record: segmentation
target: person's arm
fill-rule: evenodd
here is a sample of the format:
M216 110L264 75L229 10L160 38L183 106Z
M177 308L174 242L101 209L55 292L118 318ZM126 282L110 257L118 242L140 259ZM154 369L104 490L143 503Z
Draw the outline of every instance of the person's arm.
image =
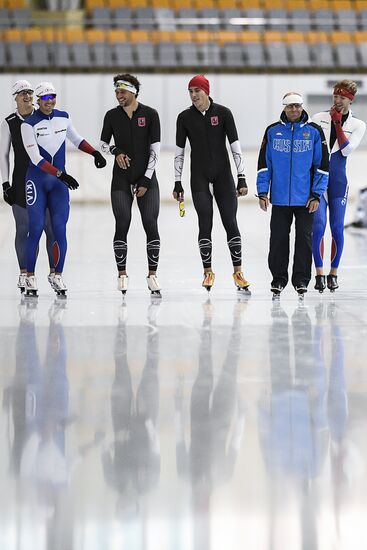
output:
M313 177L311 187L311 193L306 206L310 213L315 212L318 208L321 196L323 195L327 188L329 175L329 153L324 133L321 127L314 123L310 124L316 129L316 134L313 151Z
M77 181L71 176L62 171L58 168L42 157L39 151L38 143L37 143L33 126L24 121L21 126L21 133L24 147L32 163L43 171L53 176L57 177L71 189L76 189L79 185Z
M335 128L338 144L342 155L346 157L358 147L362 139L366 129L366 125L363 121L355 120L356 127L355 127L348 139L343 130L342 123L342 113L340 113L333 107L330 111L330 115Z
M106 166L106 161L101 153L90 144L81 136L77 132L74 127L70 118L68 120L68 125L67 129L66 136L74 145L82 151L94 157L94 163L97 168L102 168Z
M110 145L111 137L112 139L113 132L110 120L110 114L108 111L105 116L100 140L100 148L102 152L106 154L110 154L114 156L119 167L123 169L127 169L130 165L131 158L115 145Z
M10 184L9 178L10 174L10 168L9 157L11 142L11 137L8 124L6 120L3 120L0 127L0 168L2 180L3 194L4 201L10 205L13 205L15 201L15 195L14 188Z
M173 191L173 198L179 201L183 200L184 196L184 190L181 182L184 162L185 148L187 133L184 125L182 121L182 117L179 115L177 119L176 126L176 145L174 163L174 167L175 183Z
M257 188L257 192L259 200L259 205L262 210L267 211L269 204L269 200L268 195L270 187L271 176L272 172L272 167L271 158L268 149L268 128L265 132L263 140L260 149L258 160L257 183L256 181Z
M137 197L143 196L149 187L158 162L160 150L160 143L161 135L159 115L158 115L157 111L153 110L152 119L151 121L149 135L151 143L150 146L149 157L147 167L144 175L137 183L137 189L136 193Z
M247 195L248 189L245 174L244 165L244 161L239 140L230 143L231 150L236 167L237 171L237 193L239 196L243 196Z
M9 156L11 144L11 137L10 133L9 126L6 120L3 120L0 127L0 168L2 180L4 182L9 182L10 169Z

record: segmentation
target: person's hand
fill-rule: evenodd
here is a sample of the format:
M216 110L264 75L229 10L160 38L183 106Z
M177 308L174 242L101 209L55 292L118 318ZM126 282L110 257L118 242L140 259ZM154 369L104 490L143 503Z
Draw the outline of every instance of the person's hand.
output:
M79 187L79 183L70 175L64 172L60 171L57 175L57 176L70 190L74 190L78 188Z
M318 209L320 201L320 197L318 195L314 194L315 195L311 195L307 202L306 207L307 209L308 207L308 212L311 213L315 212Z
M172 194L174 199L178 201L179 201L183 200L184 196L184 190L182 186L181 181L176 181L174 187L173 193Z
M144 176L138 180L135 185L135 193L138 198L144 196L148 189L150 185L150 179L145 176Z
M266 212L269 206L269 200L266 194L261 194L257 196L259 200L259 205L262 210Z
M94 163L97 168L103 168L105 167L107 163L105 158L103 156L99 151L95 150L92 154L94 158Z
M336 124L341 124L342 120L342 111L338 111L335 105L334 104L330 110L330 114L331 118L335 125Z
M14 188L11 186L9 181L7 181L2 184L3 190L3 197L5 202L11 206L15 203L15 195Z
M240 174L239 176L238 174L237 192L237 196L243 196L247 195L248 191L248 187L246 182L246 178L244 174Z

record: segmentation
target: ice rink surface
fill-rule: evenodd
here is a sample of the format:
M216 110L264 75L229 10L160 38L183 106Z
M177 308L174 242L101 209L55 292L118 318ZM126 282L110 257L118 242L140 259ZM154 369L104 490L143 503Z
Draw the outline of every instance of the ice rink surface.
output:
M180 219L176 205L161 207L160 228L162 242L159 278L163 288L161 301L151 301L146 285L145 239L136 207L129 237L128 270L131 284L125 299L115 290L116 276L112 247L114 224L110 205L73 205L68 226L69 247L64 275L69 287L67 300L56 299L46 280L47 268L43 241L37 267L39 299L22 300L16 288L17 268L13 246L13 218L7 205L0 206L0 344L2 408L0 415L0 550L225 550L361 550L366 547L367 465L367 231L347 230L338 292L319 294L310 287L303 304L289 285L277 303L271 300L267 262L270 214L262 213L254 202L243 200L238 215L244 246L244 274L251 282L252 296L246 300L237 296L223 230L216 214L213 252L216 283L210 295L201 288L202 271L197 246L196 214L188 202L186 218Z

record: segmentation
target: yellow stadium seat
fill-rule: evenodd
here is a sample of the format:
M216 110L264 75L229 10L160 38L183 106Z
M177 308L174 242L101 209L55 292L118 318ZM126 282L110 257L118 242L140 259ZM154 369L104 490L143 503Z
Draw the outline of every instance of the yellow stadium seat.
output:
M283 35L284 33L280 31L265 31L264 34L264 39L265 43L274 42L283 42Z
M315 10L318 9L331 9L331 5L329 0L309 0L310 8Z
M312 44L320 42L328 42L328 33L327 33L323 31L309 31L305 33L306 39L308 43Z
M367 42L367 31L356 31L353 35L356 42L359 43Z
M193 0L193 4L195 8L199 10L202 9L212 8L216 7L216 1L214 0Z
M308 9L309 7L309 3L305 0L286 0L286 8L289 10L301 10Z
M263 7L268 10L271 9L283 9L286 7L285 0L264 0L264 2Z
M171 8L172 6L172 2L169 0L151 0L151 6L154 8Z
M27 43L40 41L44 40L43 29L41 30L42 29L38 27L34 27L32 28L27 28L23 30L23 41Z
M5 41L16 42L21 42L23 39L23 34L21 30L16 28L12 28L10 29L4 29L4 32L3 37Z
M69 43L80 42L84 42L85 40L85 32L83 28L81 27L70 27L65 29L65 41Z
M180 29L182 30L177 30L173 32L173 40L176 42L191 42L192 40L192 32L188 30L186 30Z
M103 29L99 29L95 28L95 29L90 28L85 31L85 38L88 43L90 43L105 42L106 38L106 33Z
M355 0L354 6L355 4L355 9L360 10L367 10L367 0Z
M345 10L349 10L354 9L354 6L351 0L332 0L331 5L331 6L334 10L338 10L340 9Z
M217 4L218 8L223 9L229 9L236 8L238 7L238 3L237 0L217 0Z
M24 8L28 7L28 2L27 4L25 0L4 0L2 1L4 2L0 3L0 7L6 7L9 9L15 9Z
M236 33L240 36L238 37L240 42L261 42L262 37L262 33L258 31L243 31L238 33Z
M126 42L129 40L127 31L119 29L108 29L106 34L106 38L108 42L112 43L117 42Z
M149 7L149 2L146 1L148 0L129 0L129 7L134 8L132 9L138 8L142 8Z
M263 0L238 0L238 7L241 9L253 9L262 8L263 6Z
M56 36L55 29L52 27L44 27L42 30L43 37L45 41L51 43L55 41L56 41Z
M105 0L105 5L111 9L119 8L121 7L125 7L129 6L129 0Z
M174 9L188 8L192 8L194 4L193 5L193 0L172 0L172 5Z
M89 11L95 8L105 7L105 0L85 0L85 8Z
M206 30L200 30L196 31L193 31L193 40L196 42L201 43L212 42L216 41L216 33L212 31Z
M288 43L304 42L305 40L305 36L304 32L294 31L288 31L284 33L283 34L283 39Z
M237 42L238 40L238 32L231 31L227 31L223 30L225 31L219 31L217 34L217 39L220 44L223 45L223 44Z
M156 43L165 42L172 42L173 40L173 32L175 31L156 30L151 32L151 38L152 42Z
M146 42L150 41L150 35L149 31L145 30L134 30L130 31L130 41L135 43L138 42Z
M334 44L343 43L347 43L352 41L351 38L351 33L346 31L334 31L330 33L331 42Z

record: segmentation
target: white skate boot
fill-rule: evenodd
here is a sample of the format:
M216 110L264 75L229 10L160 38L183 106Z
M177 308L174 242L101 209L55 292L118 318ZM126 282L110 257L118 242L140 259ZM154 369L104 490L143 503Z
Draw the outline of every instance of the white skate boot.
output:
M25 292L26 284L26 277L27 277L26 273L21 272L18 278L18 280L17 287L20 289L21 293Z
M67 286L66 285L62 278L62 274L55 274L53 278L53 285L52 285L54 290L58 296L62 296L66 297Z
M119 275L118 280L117 289L122 292L123 295L125 295L127 291L128 287L128 279L129 279L127 275Z
M47 279L52 289L54 289L54 280L55 274L56 273L52 272L47 276Z
M25 281L25 295L31 297L37 297L38 295L38 290L36 277L33 275L29 276L26 276Z
M161 297L161 287L159 283L156 275L149 275L147 278L147 282L149 290L151 291L151 295L155 297Z

